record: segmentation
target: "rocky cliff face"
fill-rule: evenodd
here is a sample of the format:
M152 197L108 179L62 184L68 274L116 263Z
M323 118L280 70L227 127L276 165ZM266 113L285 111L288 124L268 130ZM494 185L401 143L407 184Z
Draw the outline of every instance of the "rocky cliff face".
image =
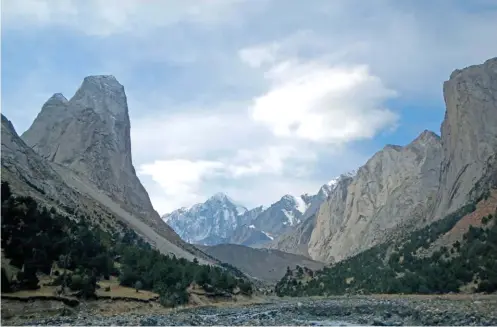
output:
M362 251L388 239L389 233L401 226L420 226L426 223L426 218L433 209L439 184L440 165L442 160L440 138L432 132L426 131L405 147L389 145L377 153L363 166L359 169L354 179L345 178L338 182L336 187L326 202L320 207L309 243L309 253L313 259L328 262L338 261Z
M497 58L493 58L480 65L471 66L461 70L454 71L443 87L446 109L445 118L441 127L441 133L443 153L443 159L439 190L437 198L439 203L435 212L435 217L440 218L446 214L459 208L468 201L479 197L488 186L496 184L497 174Z
M310 231L307 232L308 237L307 250L308 255L312 258L319 258L320 261L325 261L327 246L330 245L332 237L338 232L339 232L344 220L346 203L349 187L353 180L353 178L349 176L340 176L336 184L334 189L330 194L326 201L321 205L314 218L314 228Z
M146 191L136 176L131 157L130 124L127 101L123 86L112 76L91 76L85 78L82 84L74 96L68 101L60 94L56 94L47 101L30 128L21 136L23 140L45 159L68 168L75 172L84 176L100 190L105 192L112 198L134 213L144 216L151 220L157 220L158 216L153 208Z
M320 208L308 247L311 258L328 262L339 261L396 236L400 232L409 232L444 216L479 198L490 188L497 187L497 57L481 64L454 71L444 85L444 95L446 106L445 118L442 124L440 138L432 132L426 131L406 147L388 146L373 156L358 172L355 178L336 188L325 203Z

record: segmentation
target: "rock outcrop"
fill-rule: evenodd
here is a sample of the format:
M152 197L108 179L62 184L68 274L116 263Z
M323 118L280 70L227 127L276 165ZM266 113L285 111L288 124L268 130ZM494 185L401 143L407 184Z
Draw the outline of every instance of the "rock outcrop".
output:
M435 212L435 217L440 218L446 214L458 209L469 201L476 199L491 185L496 185L497 173L497 58L493 58L480 65L475 65L459 70L455 70L444 84L443 88L446 107L446 113L441 128L443 159L437 208Z
M326 202L322 204L317 214L316 223L308 245L309 254L313 259L326 262L339 261L362 251L374 245L387 240L391 232L402 226L413 228L421 226L427 222L426 218L434 208L439 179L442 152L440 138L432 132L425 131L406 147L388 145L377 153L363 166L359 169L355 178L346 177L339 181Z
M112 76L90 76L85 78L82 84L73 97L69 101L60 94L55 94L44 105L30 128L21 136L23 140L45 159L68 168L75 172L84 176L95 186L135 214L139 214L151 220L157 219L158 215L153 208L147 193L135 174L131 156L130 123L126 96L123 86Z

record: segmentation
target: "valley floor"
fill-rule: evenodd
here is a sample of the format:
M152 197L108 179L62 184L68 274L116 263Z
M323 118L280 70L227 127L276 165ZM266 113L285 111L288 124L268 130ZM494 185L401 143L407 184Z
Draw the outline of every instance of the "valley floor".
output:
M33 317L21 320L14 317L8 320L2 320L2 325L151 325L337 325L497 325L497 295L455 295L433 296L375 295L373 296L350 296L321 298L266 298L260 303L245 304L216 305L177 309L165 309L153 308L148 304L125 313L110 315L81 310L67 316L53 316L49 318Z

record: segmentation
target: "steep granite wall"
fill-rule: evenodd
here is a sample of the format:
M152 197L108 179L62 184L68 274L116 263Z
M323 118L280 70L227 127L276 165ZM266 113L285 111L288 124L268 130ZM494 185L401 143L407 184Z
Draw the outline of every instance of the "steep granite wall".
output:
M82 84L74 96L68 101L60 94L56 94L47 101L30 128L21 136L24 141L43 157L52 162L68 167L73 171L84 176L101 190L133 212L156 220L158 216L153 208L146 191L136 176L131 157L130 125L126 95L123 86L112 76L90 76L85 78Z
M440 187L438 194L438 206L434 214L438 218L459 208L472 199L477 199L490 184L495 184L497 177L497 161L496 157L497 149L497 58L493 58L480 65L471 66L461 70L457 70L452 73L449 80L445 82L443 87L446 106L446 115L441 127L443 158Z
M433 208L438 187L441 158L441 147L440 138L432 132L425 131L406 147L388 145L377 153L363 166L359 169L355 178L342 180L319 210L316 223L309 244L309 253L313 259L328 262L339 261L388 239L389 233L401 226L420 226L426 223L426 218Z

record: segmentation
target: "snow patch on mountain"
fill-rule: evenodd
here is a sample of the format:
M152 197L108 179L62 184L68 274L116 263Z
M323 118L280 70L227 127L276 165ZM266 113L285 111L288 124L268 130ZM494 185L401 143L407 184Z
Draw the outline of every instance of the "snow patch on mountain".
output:
M273 239L275 238L268 233L264 231L260 231L263 233L271 240L275 240Z
M284 214L288 219L288 223L290 226L294 226L297 222L298 224L298 218L297 220L293 212L289 211L285 209L282 209L282 210Z
M301 196L297 197L294 197L294 199L296 203L297 207L295 208L302 213L304 213L305 212L307 208L307 204L305 202L302 198Z

